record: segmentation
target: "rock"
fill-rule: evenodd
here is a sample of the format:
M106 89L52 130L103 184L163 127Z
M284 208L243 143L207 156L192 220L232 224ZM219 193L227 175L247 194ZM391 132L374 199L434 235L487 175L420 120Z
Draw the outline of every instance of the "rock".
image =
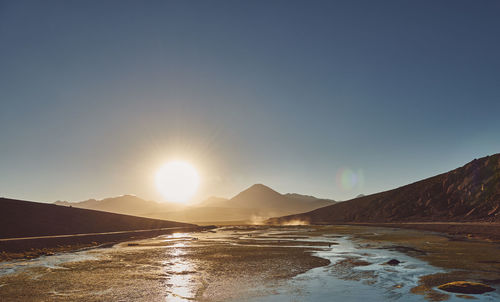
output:
M395 266L400 264L401 262L399 260L395 259L392 259L390 260L384 264Z
M439 289L446 291L455 293L472 294L482 294L482 293L494 291L495 289L487 285L480 283L471 282L465 281L455 281L438 286L438 290Z
M139 244L137 243L129 243L126 245L131 246L139 246Z
M460 298L474 300L472 299L477 299L476 297L462 294L457 294L456 296Z
M347 267L348 267L367 266L372 264L372 263L362 260L355 258L347 258L336 263L337 265L341 265Z

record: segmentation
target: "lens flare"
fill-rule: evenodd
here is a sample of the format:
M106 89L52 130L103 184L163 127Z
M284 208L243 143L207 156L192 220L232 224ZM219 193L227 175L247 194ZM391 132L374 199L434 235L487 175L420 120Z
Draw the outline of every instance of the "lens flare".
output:
M356 189L361 189L364 183L364 175L362 170L358 169L356 172L351 169L347 168L341 168L338 172L336 178L337 187L344 191L350 191Z

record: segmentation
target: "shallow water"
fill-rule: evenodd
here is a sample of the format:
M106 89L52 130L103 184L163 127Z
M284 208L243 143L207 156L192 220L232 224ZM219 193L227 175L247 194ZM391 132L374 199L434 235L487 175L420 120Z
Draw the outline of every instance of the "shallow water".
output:
M348 236L336 240L339 244L314 254L330 260L331 264L325 267L316 268L293 278L283 286L277 289L274 294L261 297L250 298L244 301L375 301L426 301L425 297L409 293L410 289L417 285L420 276L446 271L432 266L424 262L401 253L382 249L365 249L355 245ZM370 265L354 267L349 271L345 272L336 271L336 263L349 258L369 262ZM500 297L494 292L481 295L469 295L480 301L499 301ZM402 263L396 266L384 264L391 259L398 259ZM449 293L450 297L447 301L464 301L464 299ZM314 238L315 242L319 239L329 240L323 237ZM372 274L362 275L367 272L375 272Z
M69 301L237 301L363 301L426 301L424 296L410 293L411 289L417 285L421 276L448 271L402 253L374 246L369 247L354 234L336 233L332 230L322 231L312 227L244 228L221 228L214 232L166 235L146 240L118 244L111 248L98 249L40 257L33 260L6 262L0 263L0 296L2 301ZM499 301L500 297L496 292L472 296L480 301ZM330 264L318 267L319 260L311 255L329 260ZM464 299L448 292L449 301L464 301ZM391 259L397 259L402 262L396 266L384 264Z
M59 265L66 263L73 262L86 261L98 259L100 253L90 253L87 251L78 251L80 252L64 253L60 253L55 255L49 256L41 256L37 258L28 260L16 260L12 261L0 262L0 277L11 274L17 273L34 268L43 267L53 269L65 269L65 267Z

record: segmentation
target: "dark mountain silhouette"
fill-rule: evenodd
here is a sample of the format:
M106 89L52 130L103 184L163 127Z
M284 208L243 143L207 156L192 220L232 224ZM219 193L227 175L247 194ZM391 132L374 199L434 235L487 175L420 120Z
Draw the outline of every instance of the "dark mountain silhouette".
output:
M335 201L326 199L320 199L310 196L295 194L281 194L270 188L261 184L255 184L230 199L211 197L198 205L179 211L164 213L151 213L146 216L167 219L182 221L197 222L226 222L230 221L245 222L261 222L270 217L306 211L335 203Z
M63 235L89 233L110 232L120 231L139 230L175 227L194 226L189 224L117 214L99 211L60 206L51 204L40 203L18 200L4 198L0 198L0 238L30 237L35 236Z
M320 199L316 197L308 195L306 195L295 193L288 193L284 194L286 197L298 199L305 201L317 201L321 200L329 202L336 202L335 200L329 199Z
M150 213L145 216L160 219L166 219L178 221L191 222L199 224L213 224L225 222L244 223L251 222L249 221L261 222L274 215L263 216L267 213L264 211L260 211L257 209L239 208L217 207L208 207L200 206L198 207L193 207L183 210L168 212Z
M196 222L259 221L272 217L307 211L332 204L333 200L314 198L316 197L297 194L281 194L262 184L257 184L252 186L230 199L215 197L211 197L197 205L187 206L171 203L157 203L153 201L147 201L135 196L127 195L99 200L92 199L75 203L58 201L54 204L59 205L98 210L161 219L189 222Z
M212 196L208 198L201 203L200 202L199 206L208 207L220 207L220 206L224 207L226 206L229 199L225 198Z
M226 203L232 207L241 208L248 208L265 209L272 211L287 212L294 213L308 209L319 208L336 202L332 200L320 199L311 196L296 194L281 194L266 186L261 184L255 184L229 200Z
M354 199L318 209L306 213L270 219L268 223L285 223L293 221L303 221L315 224L325 224L355 222L393 222L474 221L500 222L500 153L480 159L476 159L460 168L420 181L395 189Z
M149 213L168 210L171 211L182 208L182 205L171 203L160 203L145 200L133 195L122 195L122 196L107 198L101 200L91 199L84 201L78 202L56 201L54 204L58 205L69 206L80 208L96 210L116 213L132 215L144 216L145 213Z

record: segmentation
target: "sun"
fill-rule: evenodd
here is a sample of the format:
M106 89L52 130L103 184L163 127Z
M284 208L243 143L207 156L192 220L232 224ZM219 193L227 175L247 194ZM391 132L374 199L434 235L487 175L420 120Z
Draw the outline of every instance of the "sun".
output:
M165 198L168 201L184 203L194 196L198 188L200 181L198 173L194 167L187 162L181 161L172 161L165 164L157 171L155 180L157 189Z

